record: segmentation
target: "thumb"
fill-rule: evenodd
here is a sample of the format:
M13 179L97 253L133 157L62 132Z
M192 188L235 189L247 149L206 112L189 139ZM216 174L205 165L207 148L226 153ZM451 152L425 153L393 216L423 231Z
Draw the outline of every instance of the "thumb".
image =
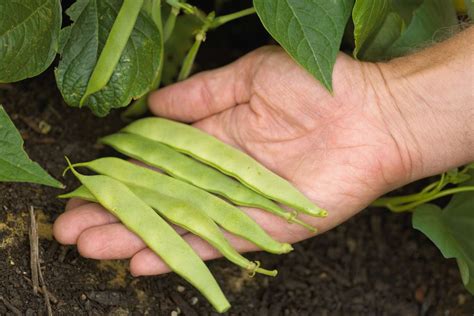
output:
M263 54L251 53L234 62L224 67L213 70L200 73L184 81L169 86L156 91L151 94L148 101L151 112L156 115L187 122L193 122L210 116L235 106L249 101L251 93L251 87L257 56Z

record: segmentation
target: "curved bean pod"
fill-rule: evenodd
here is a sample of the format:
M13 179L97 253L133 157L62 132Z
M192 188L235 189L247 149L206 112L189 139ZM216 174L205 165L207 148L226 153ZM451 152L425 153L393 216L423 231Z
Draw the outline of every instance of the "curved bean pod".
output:
M202 260L194 251L177 233L172 227L122 183L110 177L102 175L90 176L81 175L71 167L72 172L99 202L103 206L119 219L129 229L138 235L150 249L160 256L169 267L199 290L209 301L219 313L229 309L230 305L216 281Z
M204 239L221 253L225 257L230 261L239 266L249 271L250 275L257 273L264 274L270 276L277 276L277 270L270 271L259 267L260 262L252 262L245 258L232 247L216 224L203 212L188 202L178 200L178 199L165 195L155 190L128 184L127 187L139 198L171 222L179 226ZM70 198L75 197L84 199L93 202L97 202L91 192L86 187L82 186L74 191L59 197L64 198Z
M137 19L144 2L144 0L124 0L121 8L111 29L108 37L90 78L85 92L80 102L80 106L83 106L89 96L101 90L107 85L120 59L135 25Z
M123 131L152 139L163 143L177 150L203 162L235 178L253 190L271 199L287 205L297 210L310 215L324 217L328 212L318 207L287 181L269 170L248 155L220 141L214 137L188 125L166 119L153 117L138 120L125 127Z
M141 157L151 164L164 170L168 173L177 178L190 183L207 191L222 196L237 205L260 208L285 219L289 222L298 224L316 233L316 228L298 219L293 212L287 212L280 208L277 204L256 192L250 189L236 180L224 174L213 168L199 162L189 157L176 152L169 147L158 142L137 135L125 133L118 133L102 138L100 141L132 157L140 160ZM147 157L143 156L144 152L148 152ZM156 151L156 153L150 153L150 151Z
M187 183L120 159L116 158L102 158L86 163L77 164L77 166L84 166L100 174L107 175L112 177L127 185L132 185L149 188L166 195L175 197L177 199L185 201L204 212L219 225L229 232L248 240L268 252L278 254L287 253L293 249L290 244L277 242L273 239L254 221L243 211L221 199L205 191Z

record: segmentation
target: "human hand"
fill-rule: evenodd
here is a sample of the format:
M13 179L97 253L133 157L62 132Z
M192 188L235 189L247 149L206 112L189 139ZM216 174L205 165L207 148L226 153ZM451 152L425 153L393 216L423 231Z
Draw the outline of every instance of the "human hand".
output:
M412 115L407 119L400 108L402 104L391 92L395 89L386 81L388 66L357 62L342 53L338 58L334 72L334 95L330 94L280 49L268 47L252 53L224 68L199 74L188 80L155 92L150 98L151 110L158 115L187 122L193 122L195 126L246 152L275 172L289 180L318 205L329 210L329 217L322 219L303 217L323 232L337 225L361 210L377 197L394 188L460 163L468 158L459 158L455 161L437 161L434 166L428 165L425 150L415 132L433 128L420 118L418 126L412 128ZM131 258L130 268L133 275L150 275L163 273L169 270L163 262L143 244L139 238L117 222L115 218L98 205L72 199L68 204L66 213L60 216L55 224L55 237L64 244L77 244L81 254L86 257L101 259ZM274 239L292 243L308 238L312 234L299 227L258 209L245 209ZM219 253L201 239L182 230L178 230L204 260L219 257ZM227 235L236 249L242 252L257 250L256 246L234 236ZM394 88L407 92L398 85Z

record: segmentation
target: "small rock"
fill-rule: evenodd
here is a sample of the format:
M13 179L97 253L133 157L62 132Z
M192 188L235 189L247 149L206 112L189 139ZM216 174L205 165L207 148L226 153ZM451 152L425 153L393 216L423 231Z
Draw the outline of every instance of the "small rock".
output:
M415 298L417 302L422 303L423 303L424 299L425 299L426 291L427 290L426 286L423 285L419 287L415 290Z
M88 298L102 305L112 306L117 305L119 305L121 298L121 296L119 292L109 291L94 291L87 294Z
M177 291L181 293L183 293L185 291L185 287L180 285L177 286Z
M198 303L199 299L196 297L192 297L191 300L191 305L196 305Z
M464 305L466 302L466 296L462 294L459 294L457 298L458 300L458 305Z
M354 239L350 238L346 240L347 247L350 253L354 253L356 251L357 247L357 243Z
M126 316L131 315L130 311L128 309L120 307L116 307L118 308L113 308L108 314L108 316Z
M28 308L25 313L26 316L31 316L35 315L35 311L30 308Z

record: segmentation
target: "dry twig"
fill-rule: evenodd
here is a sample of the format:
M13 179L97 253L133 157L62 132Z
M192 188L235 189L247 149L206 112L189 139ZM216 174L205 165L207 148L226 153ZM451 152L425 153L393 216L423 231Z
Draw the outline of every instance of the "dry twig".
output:
M34 213L34 209L31 205L30 210L30 227L29 231L30 245L30 256L31 254L30 262L32 277L33 292L36 294L41 291L44 297L46 306L47 308L48 316L52 316L52 311L50 299L49 295L49 291L47 290L43 275L40 264L39 255L39 241L37 227L36 218Z

